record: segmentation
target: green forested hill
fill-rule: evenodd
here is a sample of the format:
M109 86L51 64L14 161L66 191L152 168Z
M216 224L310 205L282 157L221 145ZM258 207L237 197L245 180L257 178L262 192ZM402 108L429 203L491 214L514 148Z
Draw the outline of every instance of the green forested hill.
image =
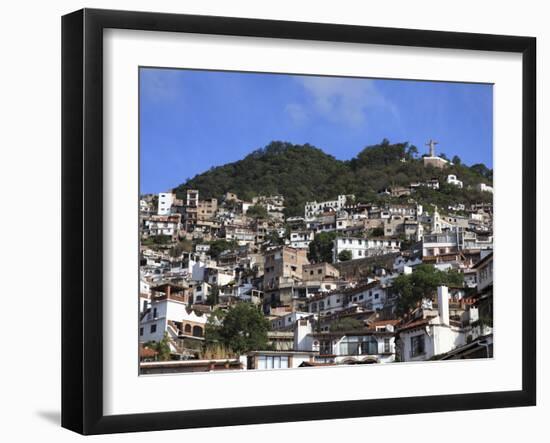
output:
M453 157L454 165L444 170L424 167L415 147L405 143L390 144L386 139L380 144L366 147L354 158L348 161L341 161L310 145L297 145L275 141L264 148L253 152L240 161L213 168L191 179L175 188L175 192L181 197L190 188L199 190L201 198L221 197L227 192L235 192L241 199L249 200L255 195L267 195L282 194L286 199L287 215L303 215L303 206L306 201L334 199L338 194L355 194L358 202L378 201L377 191L389 186L402 185L437 177L441 183L440 191L424 189L414 195L422 203L432 203L444 207L449 204L488 201L492 198L491 194L481 193L466 189L468 185L474 185L481 182L492 184L492 171L480 163L470 167L460 164L458 157ZM444 184L446 175L454 172L466 187L461 190L451 185Z

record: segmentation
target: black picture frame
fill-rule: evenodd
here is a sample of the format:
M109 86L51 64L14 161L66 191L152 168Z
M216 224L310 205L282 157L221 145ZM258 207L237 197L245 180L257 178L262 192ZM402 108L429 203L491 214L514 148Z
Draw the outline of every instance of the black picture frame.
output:
M83 9L62 17L62 426L82 434L96 434L311 420L525 406L536 405L536 100L536 38L417 30L207 16ZM291 404L107 416L103 414L102 272L103 116L102 107L103 31L109 28L308 40L508 52L522 54L523 75L522 120L522 180L523 186L522 229L522 390L513 391L298 404Z

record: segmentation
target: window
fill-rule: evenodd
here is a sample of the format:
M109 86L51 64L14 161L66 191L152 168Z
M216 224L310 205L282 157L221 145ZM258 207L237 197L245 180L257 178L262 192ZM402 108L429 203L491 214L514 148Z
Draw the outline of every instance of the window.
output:
M367 336L369 337L363 337L363 340L361 344L361 354L365 354L370 355L378 354L378 344L377 340L373 337L371 336Z
M150 327L150 333L155 333L157 329L157 325L156 324L152 324Z
M288 356L258 356L258 369L269 369L288 368L288 360L289 360Z
M379 299L379 295L377 292L374 297L375 299Z
M411 357L413 357L421 355L425 353L425 339L424 335L420 335L412 337L411 338L411 349L410 353Z
M142 326L139 331L139 335L142 336L143 336L144 330L144 329Z
M332 350L331 341L321 341L320 346L320 352L319 350L320 355L328 355L332 354Z
M153 317L156 318L157 318L157 308L154 308L153 311Z
M364 296L362 295L360 295L359 298L359 300L363 300Z
M391 352L390 345L390 338L384 338L384 352L387 353Z
M340 350L339 355L360 355L360 345L358 337L345 337L340 344Z
M201 327L199 326L193 326L192 333L193 336L196 337L202 337L203 333L203 331Z
M320 274L322 274L322 269L318 269L317 273Z

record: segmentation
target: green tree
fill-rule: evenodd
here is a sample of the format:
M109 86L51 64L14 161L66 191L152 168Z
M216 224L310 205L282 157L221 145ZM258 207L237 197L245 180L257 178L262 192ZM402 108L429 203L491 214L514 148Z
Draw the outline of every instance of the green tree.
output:
M413 196L422 204L429 202L429 198L435 196L440 202L435 204L443 206L455 203L491 202L492 196L475 192L466 188L482 182L492 183L492 170L481 164L470 166L455 164L444 170L424 166L417 153L417 149L406 142L392 143L385 139L381 143L366 147L349 161L341 161L308 144L300 145L277 141L253 152L241 160L213 168L192 178L175 189L178 198L184 197L187 189L198 189L203 198L222 198L226 192L234 192L244 199L263 194L282 194L285 199L285 216L303 216L305 202L315 200L320 201L333 199L340 194L354 194L359 202L376 202L376 193L381 189L397 184L426 180L435 177L444 182L447 174L456 173L465 185L463 190L454 191L445 190L435 191L429 196L419 190Z
M403 234L400 237L400 250L403 251L407 250L411 248L418 242L411 238L410 238Z
M214 306L219 304L219 295L220 291L218 285L214 283L211 287L211 290L206 299L206 304L211 305L209 306Z
M423 298L433 299L436 293L437 287L441 285L459 286L463 285L463 275L455 270L451 270L446 272L438 270L433 265L422 264L415 268L412 274L401 275L394 280L393 285L394 290L399 294L397 309L398 314L402 315L414 308Z
M338 260L341 262L348 261L352 259L352 252L349 250L342 250L338 255Z
M249 207L246 213L247 216L253 218L257 219L264 218L268 218L268 213L267 209L263 206L259 204L256 204L250 207Z
M408 148L408 149L407 153L409 158L412 159L413 159L417 157L419 152L416 146L412 145Z
M234 241L229 241L222 239L218 240L215 240L210 243L210 247L209 254L213 259L217 259L221 253L227 250L231 250L236 248L238 244Z
M269 329L269 323L257 307L252 304L242 302L231 308L223 317L220 324L214 321L207 325L206 330L206 341L209 343L216 341L239 355L254 350L261 350L267 348L267 333Z
M381 227L377 227L370 230L370 236L373 237L383 237L384 235L384 229Z
M205 328L205 346L207 347L219 345L223 346L222 339L220 332L221 327L224 319L226 315L226 311L222 310L216 307L211 313L208 318Z
M336 237L336 232L322 232L315 235L313 240L309 243L308 258L309 260L315 263L319 263L323 262L332 263L333 259L333 248L334 244L333 242Z
M183 253L184 252L192 252L193 248L192 242L190 240L184 239L176 244L170 251L170 255L173 257L180 257Z
M142 240L141 244L143 245L154 246L162 246L169 245L172 241L172 237L168 235L159 235L155 236L151 236L147 238Z
M359 320L353 318L345 317L333 322L330 326L330 332L339 332L354 331L364 329L365 326L364 323Z
M279 246L284 244L285 240L285 238L280 236L277 230L272 230L266 235L265 240L272 246Z
M459 156L458 155L454 155L452 159L452 163L455 165L461 165L462 163L462 162Z
M167 333L165 331L163 338L158 342L154 341L150 341L144 344L144 347L155 350L158 354L157 355L157 360L161 361L165 361L170 360L171 353L169 343L169 338Z
M491 178L492 180L492 170L488 168L483 164L475 164L470 167L471 170L480 175L486 178Z
M406 151L408 147L408 143L391 144L387 139L384 139L380 145L371 146L367 147L357 155L357 161L356 166L366 166L370 167L379 166L386 166L392 163L400 162L402 158L406 157Z

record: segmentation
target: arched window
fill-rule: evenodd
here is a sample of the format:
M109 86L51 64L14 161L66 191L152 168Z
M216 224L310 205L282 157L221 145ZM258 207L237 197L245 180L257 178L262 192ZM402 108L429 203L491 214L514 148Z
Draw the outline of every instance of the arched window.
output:
M184 328L184 330L186 334L190 334L191 332L191 326L188 324L186 324Z
M201 327L199 326L194 326L193 329L193 336L198 337L202 337L203 333L203 331Z

